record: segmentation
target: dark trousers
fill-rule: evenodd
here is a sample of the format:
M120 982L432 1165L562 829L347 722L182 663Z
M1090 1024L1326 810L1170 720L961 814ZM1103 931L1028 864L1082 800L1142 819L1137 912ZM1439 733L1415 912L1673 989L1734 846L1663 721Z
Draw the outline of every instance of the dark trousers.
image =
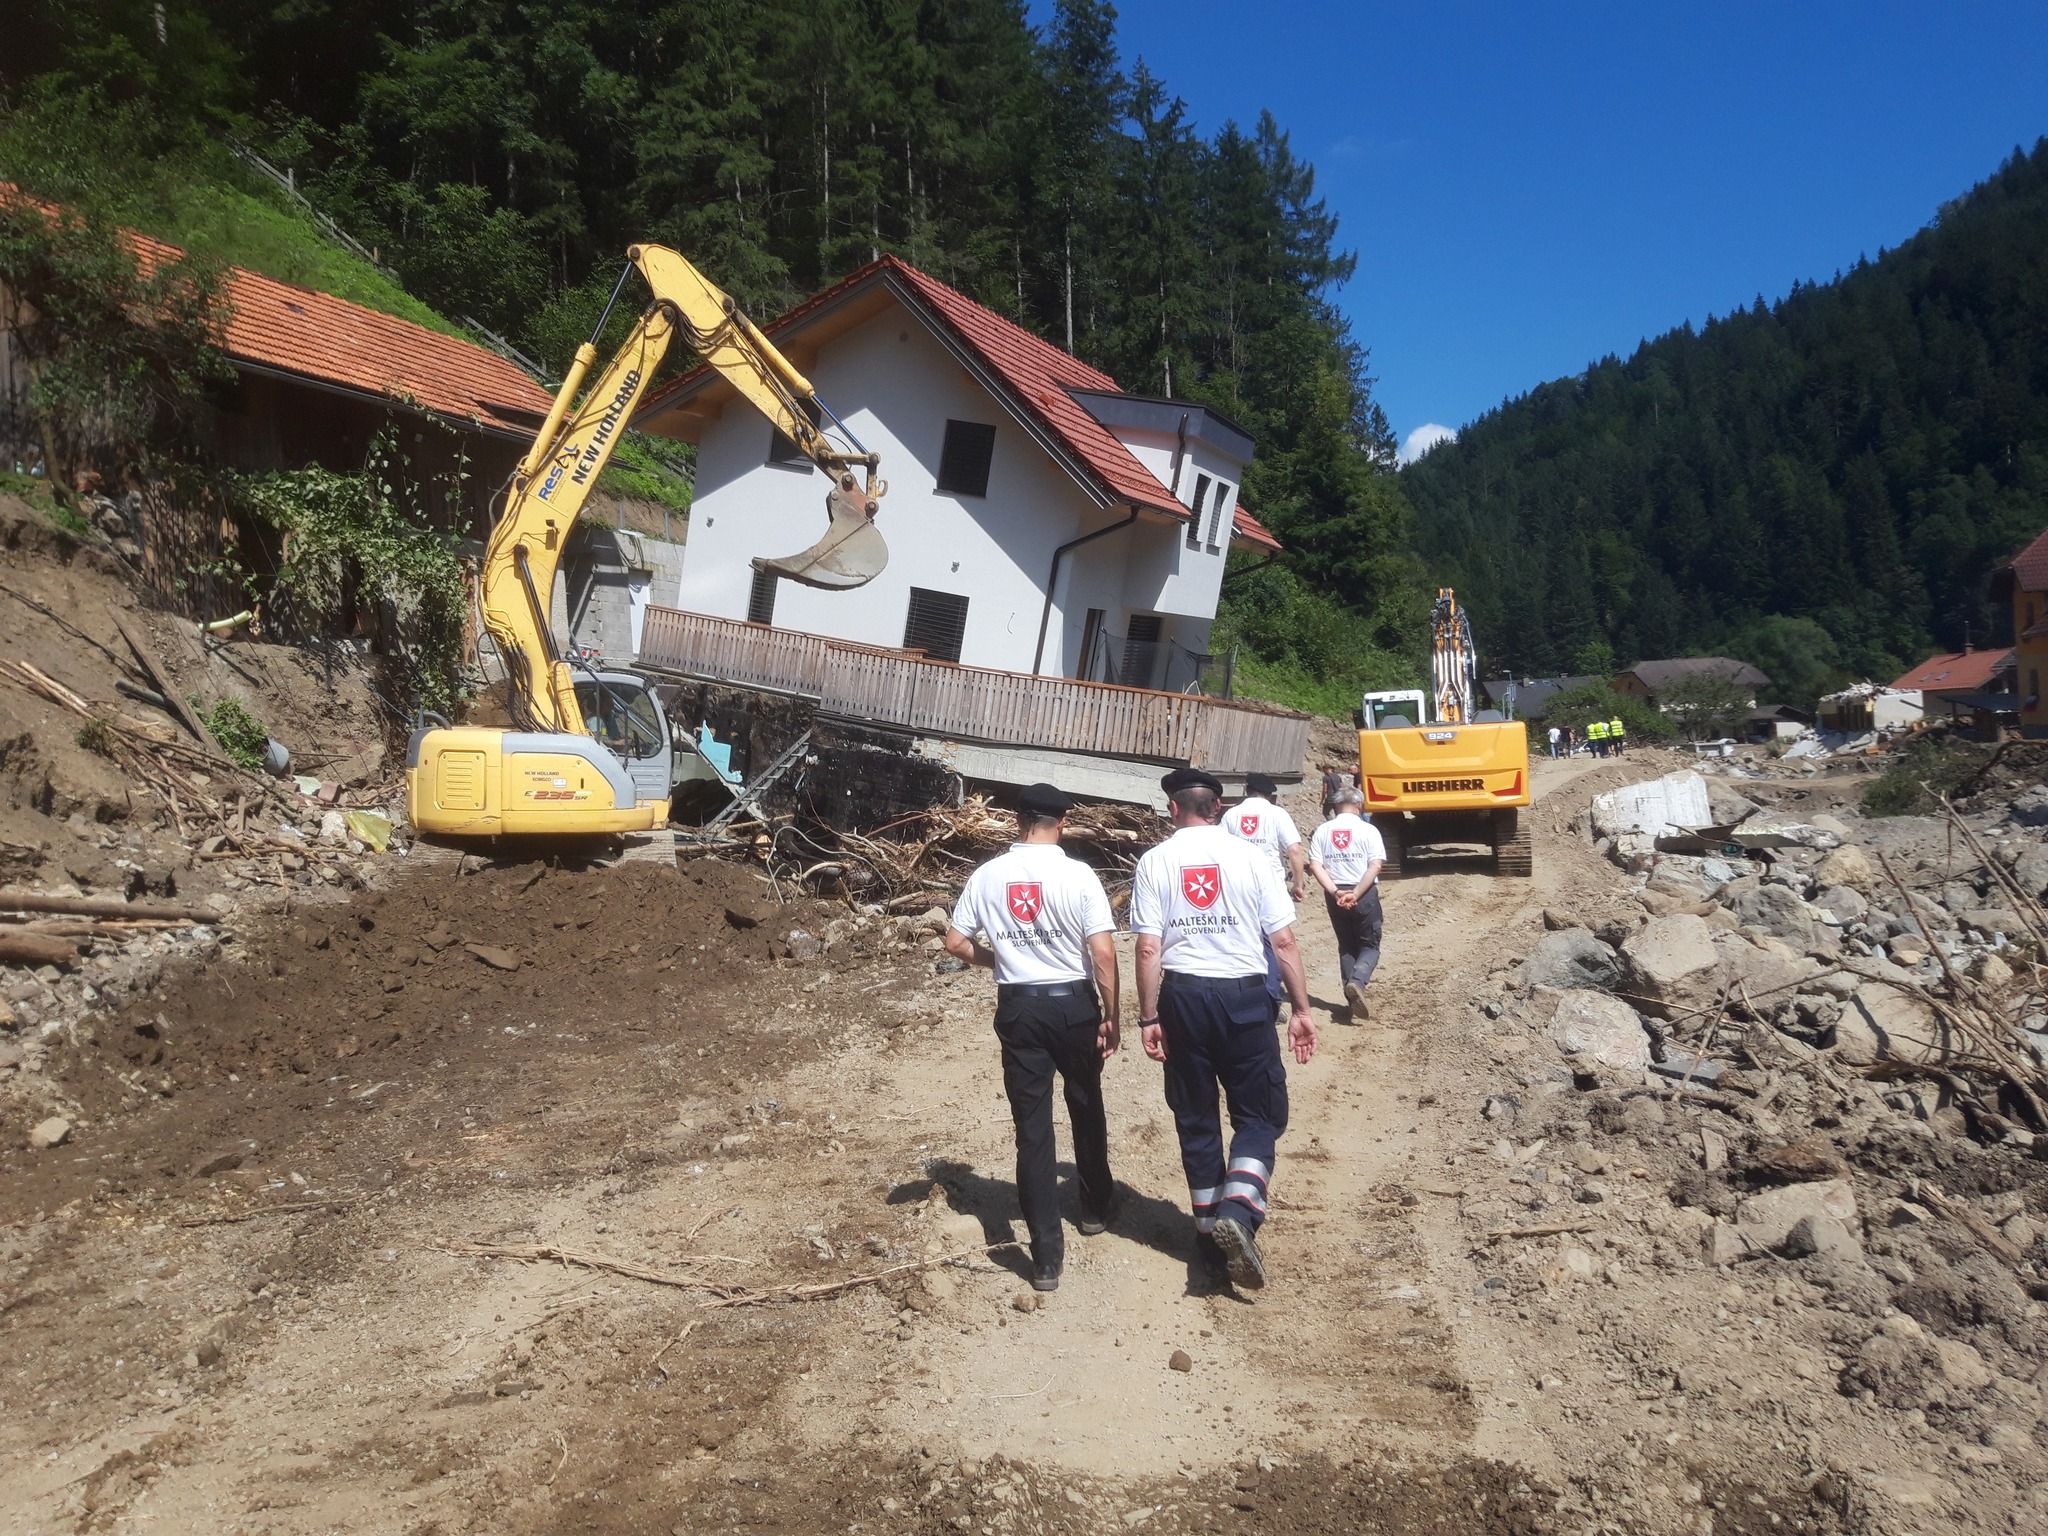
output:
M1002 1048L1004 1080L1015 1122L1017 1189L1037 1266L1057 1268L1064 1259L1064 1235L1060 1216L1052 1100L1054 1074L1061 1076L1073 1139L1081 1209L1091 1216L1108 1212L1114 1187L1109 1164L1098 1030L1102 1014L1092 988L1088 993L1054 998L999 997L994 1026Z
M1175 1119L1197 1230L1209 1233L1219 1217L1229 1216L1254 1230L1264 1221L1278 1140L1289 1122L1286 1076L1276 1029L1277 1006L1268 994L1263 975L1213 982L1166 971L1158 1006L1166 1046L1165 1095ZM1219 1108L1219 1090L1233 1126L1227 1167Z
M1384 919L1379 887L1376 881L1350 909L1340 906L1333 895L1325 893L1326 909L1338 944L1342 982L1365 987L1379 964Z

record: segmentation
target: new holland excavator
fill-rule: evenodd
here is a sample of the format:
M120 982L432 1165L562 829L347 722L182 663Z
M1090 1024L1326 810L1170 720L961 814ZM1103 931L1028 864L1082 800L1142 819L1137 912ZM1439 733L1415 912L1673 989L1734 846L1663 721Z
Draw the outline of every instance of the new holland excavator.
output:
M817 544L792 557L752 560L754 568L822 589L861 587L887 566L887 547L874 522L887 486L876 477L879 464L733 300L672 249L636 245L591 340L580 347L535 440L507 484L504 506L487 543L477 585L480 617L507 672L513 729L455 726L436 716L411 735L406 773L408 816L418 831L444 836L607 835L651 830L666 824L672 780L669 728L652 690L634 674L597 671L560 651L548 615L558 566L574 523L665 355L679 337L828 475L828 528ZM639 270L653 296L627 339L588 392L577 398L596 356L595 343L634 270ZM829 417L845 447L817 425Z
M1432 706L1425 712L1421 690L1367 693L1359 717L1360 780L1368 813L1387 845L1387 874L1404 874L1410 850L1428 845L1477 844L1491 848L1497 875L1528 876L1532 871L1531 833L1524 811L1531 803L1526 723L1481 716L1476 709L1477 661L1468 619L1451 589L1440 589L1432 615Z

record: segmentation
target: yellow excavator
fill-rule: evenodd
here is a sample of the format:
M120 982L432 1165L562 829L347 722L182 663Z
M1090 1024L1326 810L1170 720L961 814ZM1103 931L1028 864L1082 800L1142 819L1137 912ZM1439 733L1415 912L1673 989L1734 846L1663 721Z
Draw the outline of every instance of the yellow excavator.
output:
M822 403L811 385L726 295L677 252L658 246L636 245L590 341L580 346L539 433L508 482L503 511L494 525L478 576L479 614L507 673L513 729L455 726L434 715L411 736L406 771L408 816L419 832L446 836L605 835L653 830L668 818L672 745L657 698L634 674L598 671L561 652L549 621L555 578L571 529L664 357L679 338L828 475L827 530L817 543L795 556L751 561L755 568L815 587L840 590L862 586L887 566L887 546L874 524L887 485L876 477L880 463ZM581 387L596 357L596 342L635 269L653 295L627 339L586 394ZM829 416L844 446L819 425Z
M1526 725L1477 710L1477 659L1468 618L1450 588L1440 589L1432 615L1432 707L1425 713L1423 692L1414 690L1367 693L1358 718L1360 775L1367 811L1387 845L1386 873L1404 874L1409 852L1417 847L1479 844L1491 849L1497 875L1528 876L1533 872L1530 825L1523 811L1532 803Z

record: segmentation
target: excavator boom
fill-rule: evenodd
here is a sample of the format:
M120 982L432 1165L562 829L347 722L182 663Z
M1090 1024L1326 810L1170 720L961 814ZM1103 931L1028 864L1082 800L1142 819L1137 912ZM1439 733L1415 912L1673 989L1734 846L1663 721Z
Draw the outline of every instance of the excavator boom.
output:
M809 383L727 296L680 254L645 244L628 253L653 295L627 339L587 391L583 387L596 358L595 341L582 344L532 445L511 478L503 511L492 529L479 575L478 608L509 675L514 732L442 727L415 734L407 773L410 819L422 831L486 835L515 832L607 833L648 829L667 819L666 782L653 794L635 777L650 756L621 689L632 682L574 667L557 650L549 615L555 580L569 535L665 357L679 336L830 477L827 531L819 543L795 556L753 563L794 580L835 590L861 586L887 566L887 548L873 522L887 487L877 479L878 457L857 444L841 448L818 425L828 412Z

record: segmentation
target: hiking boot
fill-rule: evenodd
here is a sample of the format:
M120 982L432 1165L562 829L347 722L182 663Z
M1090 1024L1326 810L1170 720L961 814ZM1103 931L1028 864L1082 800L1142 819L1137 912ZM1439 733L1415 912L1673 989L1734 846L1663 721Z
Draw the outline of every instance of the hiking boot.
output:
M1222 1217L1217 1220L1214 1229L1214 1240L1223 1253L1229 1278L1238 1287L1250 1290L1264 1288L1265 1272L1252 1231L1234 1218Z
M1053 1292L1059 1288L1062 1271L1062 1265L1035 1266L1030 1281L1033 1290L1041 1292Z
M1355 982L1346 982L1344 991L1352 1023L1360 1023L1368 1021L1371 1016L1371 1009L1363 987Z
M1209 1280L1220 1285L1228 1281L1228 1259L1222 1248L1210 1234L1198 1232L1196 1240L1197 1256Z
M1077 1224L1080 1233L1087 1236L1099 1235L1106 1231L1119 1212L1122 1202L1119 1190L1113 1194L1107 1207L1099 1213L1084 1214Z

